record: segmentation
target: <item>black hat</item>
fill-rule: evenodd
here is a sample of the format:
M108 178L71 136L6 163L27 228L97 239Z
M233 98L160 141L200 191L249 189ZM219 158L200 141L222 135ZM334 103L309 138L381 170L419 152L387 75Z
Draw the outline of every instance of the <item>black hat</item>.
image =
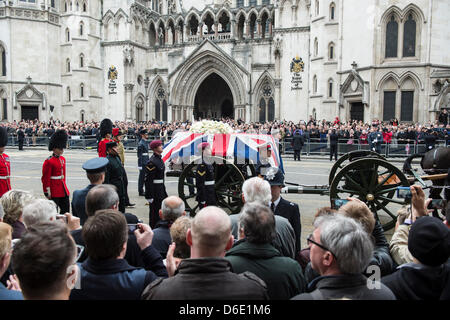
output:
M447 261L450 256L450 229L439 219L427 216L418 219L414 222L410 230L408 241L408 248L411 254L424 265L433 266L439 266Z
M62 149L66 148L67 144L68 136L66 132L67 131L60 129L62 130L57 130L51 137L49 143L49 151L51 151L56 148Z
M268 168L264 176L264 180L268 181L271 186L284 186L284 175L282 171L278 168L274 167L269 167L271 168Z
M107 149L117 146L117 142L113 141L114 142L108 142L106 145L106 149Z
M0 129L0 147L5 147L7 145L8 141L8 136L7 129L5 127L1 126Z
M106 171L106 167L109 163L108 159L103 157L99 157L99 158L90 159L83 164L82 167L87 173L97 173L104 172Z
M100 135L103 139L108 133L111 134L112 134L113 126L113 124L111 120L106 118L107 119L103 119L100 125Z

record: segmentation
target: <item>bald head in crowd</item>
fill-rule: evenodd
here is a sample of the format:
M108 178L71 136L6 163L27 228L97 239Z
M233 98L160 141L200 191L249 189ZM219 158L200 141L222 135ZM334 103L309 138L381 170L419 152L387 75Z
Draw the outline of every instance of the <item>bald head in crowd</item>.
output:
M192 222L192 226L187 233L187 242L191 247L191 258L216 257L224 257L226 251L232 247L234 239L231 233L231 222L229 217L226 212L219 208L214 206L208 206L198 212Z

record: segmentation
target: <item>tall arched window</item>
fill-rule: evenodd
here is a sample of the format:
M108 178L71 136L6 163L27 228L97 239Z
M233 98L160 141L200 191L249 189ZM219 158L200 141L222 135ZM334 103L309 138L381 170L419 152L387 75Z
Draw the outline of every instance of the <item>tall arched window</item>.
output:
M317 77L315 74L313 77L313 94L317 94Z
M76 3L76 11L78 12L80 8L78 0Z
M71 0L70 3L70 11L73 11L73 4Z
M82 54L80 54L79 60L79 64L80 68L84 68L84 55Z
M266 100L263 98L262 97L260 101L259 112L259 122L265 122L266 116Z
M161 119L161 115L160 108L161 110L161 105L159 100L156 100L155 105L155 120L159 120Z
M51 0L50 5L52 8L56 8L56 1L55 0Z
M6 51L4 47L0 45L0 76L6 76Z
M413 57L415 56L416 36L416 22L412 14L409 14L407 19L404 24L403 46L403 57Z
M320 12L320 9L319 0L316 0L315 3L315 10L316 16L318 16Z
M275 117L275 106L273 96L274 91L268 79L266 79L265 82L261 88L261 96L259 104L259 121L262 122L269 121L273 121Z
M329 46L329 52L328 56L329 60L334 60L335 58L335 48L334 43L330 43Z
M67 102L71 102L71 92L70 87L67 87L67 97L66 95Z
M71 68L70 59L67 59L66 62L66 71L67 73L71 72Z
M241 14L238 21L238 38L239 40L243 40L244 38L244 34L245 18L244 14Z
M315 38L314 43L314 56L317 57L318 55L318 40L319 39Z
M84 96L84 85L82 82L80 85L80 98L83 98Z
M80 22L79 29L79 35L82 36L83 36L84 32L84 23L82 22Z
M66 1L64 4L64 12L67 12L68 10L68 5Z
M256 21L257 19L256 14L253 13L250 17L250 35L251 39L253 39L255 35L256 31L257 24Z
M87 4L85 1L83 4L83 12L87 12Z
M335 13L336 7L334 2L333 1L330 5L330 20L335 20Z
M65 30L66 36L66 42L70 42L70 32L69 28L66 28L66 32Z
M398 23L394 15L392 15L389 22L387 23L386 30L386 42L385 57L388 58L397 57L398 55Z
M333 85L334 83L332 79L329 79L328 82L328 98L332 98L333 96Z

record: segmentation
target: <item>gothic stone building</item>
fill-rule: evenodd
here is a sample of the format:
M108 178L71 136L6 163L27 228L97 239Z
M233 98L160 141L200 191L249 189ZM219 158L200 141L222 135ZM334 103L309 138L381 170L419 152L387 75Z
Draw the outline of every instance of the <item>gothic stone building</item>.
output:
M387 120L395 117L404 121L426 121L435 119L439 110L450 107L450 48L449 21L450 1L445 0L126 0L0 0L0 117L9 121L24 119L98 120L107 117L116 120L158 120L169 121L222 116L251 121L282 119L297 121L312 116L318 119L338 117L342 119Z

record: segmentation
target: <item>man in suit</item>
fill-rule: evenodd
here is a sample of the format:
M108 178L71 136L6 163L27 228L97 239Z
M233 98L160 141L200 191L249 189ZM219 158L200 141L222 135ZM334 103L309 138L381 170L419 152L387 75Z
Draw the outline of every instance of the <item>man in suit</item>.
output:
M25 137L25 134L22 127L19 127L19 130L17 132L18 141L19 151L23 151L23 145Z
M272 198L268 205L271 209L274 214L284 217L289 221L291 225L294 230L295 236L295 252L298 253L301 247L301 228L300 211L298 205L294 203L290 202L286 200L281 197L281 192L284 186L284 174L280 169L272 167L270 168L265 176L265 180L269 182L271 189Z
M294 151L294 160L295 162L298 158L298 161L301 161L300 157L302 148L303 148L304 142L303 136L300 130L296 130L294 133L292 142L292 146Z
M87 178L89 179L90 183L86 188L79 190L74 191L73 195L72 204L72 214L80 218L80 224L83 225L88 218L86 213L85 204L87 195L90 190L97 185L103 184L105 177L106 167L109 162L106 158L99 157L99 158L90 159L84 163L82 167L86 172Z
M335 129L331 129L328 134L329 138L330 146L330 160L331 162L334 154L335 160L336 161L337 161L338 155L338 142L339 136L336 131Z

